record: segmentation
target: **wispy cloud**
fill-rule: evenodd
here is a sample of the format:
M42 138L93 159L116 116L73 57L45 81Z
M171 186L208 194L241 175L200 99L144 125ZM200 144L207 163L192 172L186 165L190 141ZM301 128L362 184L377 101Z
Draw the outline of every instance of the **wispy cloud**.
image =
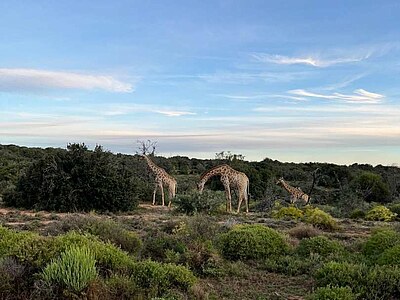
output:
M326 58L322 58L315 56L310 55L301 57L292 57L280 55L260 54L253 54L252 56L257 60L261 62L278 64L287 65L300 64L309 65L315 67L327 67L338 64L352 63L361 61L366 59L370 57L370 53L361 56L347 57Z
M352 95L338 93L328 94L322 94L310 92L303 89L298 89L294 90L291 90L287 93L294 95L302 97L311 98L316 98L342 101L347 103L374 104L381 103L385 96L381 94L369 92L363 89L358 89L354 91Z
M170 117L178 117L188 115L196 115L196 113L188 110L179 110L168 107L150 105L138 104L132 104L128 105L114 105L111 107L104 107L96 110L96 113L99 113L105 116L114 116L127 115L127 114L140 112L155 113L163 115Z
M20 69L2 68L0 71L0 91L13 92L27 92L48 90L55 89L65 89L102 90L119 93L131 93L134 89L133 84L120 81L111 76L95 75L91 75L79 73L42 70L36 69Z

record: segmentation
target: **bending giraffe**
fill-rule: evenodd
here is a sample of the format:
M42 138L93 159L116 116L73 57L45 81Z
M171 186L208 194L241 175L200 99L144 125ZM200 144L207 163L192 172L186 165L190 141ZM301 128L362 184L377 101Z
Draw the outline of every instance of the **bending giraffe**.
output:
M249 180L247 176L243 173L233 169L229 165L223 164L224 165L217 166L209 170L202 175L198 184L198 189L201 194L203 190L205 183L212 177L217 175L221 176L221 181L224 187L226 196L226 210L230 213L232 210L231 191L231 187L238 191L238 206L237 211L239 214L242 201L245 200L246 212L249 212L248 206L249 184Z
M309 195L308 195L299 188L294 187L290 185L282 178L281 178L275 183L278 185L283 187L290 195L290 203L292 203L293 204L297 202L301 199L306 205L309 203L310 199Z
M169 197L169 202L168 206L170 207L172 198L174 198L176 194L176 190L177 184L176 180L171 176L162 168L156 165L147 155L143 154L142 156L143 156L147 163L149 168L153 174L155 178L155 188L153 194L153 200L152 204L155 205L156 196L157 188L160 188L161 192L162 202L162 206L165 206L164 195L164 190L163 185L166 185L168 189Z

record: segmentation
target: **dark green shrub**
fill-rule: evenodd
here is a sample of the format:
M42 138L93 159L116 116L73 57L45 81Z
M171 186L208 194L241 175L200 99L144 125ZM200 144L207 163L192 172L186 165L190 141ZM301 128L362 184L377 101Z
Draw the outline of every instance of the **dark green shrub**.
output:
M161 232L156 233L158 234L148 236L145 241L144 246L143 252L143 256L159 261L165 261L167 257L168 250L175 252L173 253L183 254L187 249L186 245L177 238L176 236L168 234Z
M114 274L107 278L104 282L108 293L107 297L102 296L106 299L135 299L140 293L139 289L134 279L130 276L124 275Z
M7 194L3 200L7 205L28 208L62 211L89 211L94 209L104 211L121 211L131 210L137 206L138 200L135 191L135 183L129 174L118 169L118 165L113 162L111 153L103 151L100 145L90 152L84 144L69 144L66 151L55 152L33 163L18 180L14 191Z
M395 219L396 215L396 214L386 207L382 205L378 205L367 212L365 217L367 220L378 221L391 221Z
M400 203L394 203L392 204L388 207L392 212L396 214L397 218L399 218L400 216Z
M139 252L142 246L142 242L136 233L125 229L121 224L110 219L104 219L94 216L82 216L72 216L64 219L61 224L62 230L65 232L73 230L87 232L98 237L105 242L110 242L128 252L135 255Z
M303 274L309 274L319 267L323 262L323 258L318 255L310 255L310 257L300 257L296 255L285 255L285 256L266 258L262 263L262 267L270 272L279 273L291 276L295 276Z
M41 274L43 280L50 283L54 283L70 291L70 292L79 293L87 287L91 281L95 280L97 276L97 271L95 265L95 258L92 252L87 247L77 247L73 246L61 254L59 258L54 260L46 266Z
M336 221L332 216L318 208L309 207L305 207L303 221L307 223L311 224L319 228L331 230L334 230L338 228L337 222Z
M377 256L381 254L386 250L396 245L400 244L400 234L392 230L386 229L385 229L374 232L368 239L365 243L362 251L364 255L371 257L372 256Z
M377 263L381 265L396 265L400 266L400 245L397 245L393 247L387 249L380 255L379 256L377 260Z
M0 259L0 299L12 299L13 296L19 295L21 290L27 290L29 285L30 280L25 277L30 275L27 267L14 259L15 258L6 257Z
M260 225L236 225L228 232L220 236L219 243L219 247L221 252L225 258L234 260L241 259L260 259L272 256L285 254L288 250L288 246L283 235L273 229Z
M333 286L344 287L348 286L353 288L359 286L363 281L367 273L367 269L365 265L360 265L348 263L344 262L345 263L333 262L327 262L324 266L317 270L314 276L316 280L318 286L326 286L331 285Z
M324 257L333 256L343 253L345 249L344 249L343 245L336 241L331 240L324 236L317 236L312 238L302 239L299 245L295 251L300 255L306 257L312 254L318 254Z
M381 175L375 173L369 172L363 172L351 182L351 185L356 192L367 202L377 202L382 203L387 202L390 198L390 193L388 184L383 181Z
M365 218L366 214L366 212L360 209L354 209L350 214L350 218L353 219L361 219Z
M226 201L225 194L219 191L204 190L202 194L196 192L185 194L178 195L174 201L176 205L176 210L185 214L192 215L198 213L206 213L211 214L217 212L220 205Z
M272 211L272 216L273 218L282 219L291 219L298 220L302 218L303 216L303 211L299 209L294 206L290 206L288 207L283 207L278 210L276 210Z
M347 287L342 287L328 286L326 287L321 287L316 289L314 293L307 298L309 300L355 300L357 299L356 295L352 292L351 288Z
M173 232L183 241L187 244L193 241L203 241L214 240L219 233L221 233L222 229L221 225L219 225L213 217L206 215L202 214L198 214L187 218L177 226Z

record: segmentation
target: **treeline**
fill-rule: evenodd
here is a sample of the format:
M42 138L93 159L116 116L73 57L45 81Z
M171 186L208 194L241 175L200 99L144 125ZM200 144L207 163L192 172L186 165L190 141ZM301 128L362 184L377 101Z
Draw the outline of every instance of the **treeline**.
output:
M101 210L129 210L134 208L138 201L150 200L154 185L145 162L137 155L114 154L104 150L99 146L92 150L81 144L70 144L66 149L21 147L13 145L0 145L0 195L7 204L22 207L32 207L63 211L96 209ZM400 201L400 168L379 165L374 167L367 164L355 164L348 166L323 163L284 163L266 158L259 162L246 162L241 155L223 155L219 152L216 159L206 160L177 156L169 158L153 157L154 162L165 169L178 180L178 194L187 193L195 189L199 175L211 167L223 163L227 163L236 169L246 173L250 180L250 191L253 210L267 210L276 200L288 198L288 194L275 184L277 179L282 177L293 186L299 187L306 192L310 192L314 173L316 180L312 192L312 203L331 205L343 210L349 211L372 202L386 203ZM208 189L223 190L219 181L217 177L208 184Z

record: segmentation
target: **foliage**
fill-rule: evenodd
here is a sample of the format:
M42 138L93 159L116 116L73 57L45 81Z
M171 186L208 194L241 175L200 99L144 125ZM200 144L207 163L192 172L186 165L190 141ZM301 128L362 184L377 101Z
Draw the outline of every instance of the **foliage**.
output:
M297 220L302 218L303 216L303 211L294 206L291 206L287 207L283 207L278 210L274 210L271 215L275 218L280 219L292 219Z
M354 300L357 298L350 287L342 287L329 286L325 287L320 287L316 289L314 293L307 298L309 300Z
M228 232L220 235L219 244L220 251L225 258L233 260L244 259L258 259L285 254L288 250L288 246L283 236L275 230L261 225L236 225Z
M350 218L353 219L361 219L365 218L366 214L366 212L360 209L354 209L350 214Z
M367 212L366 217L367 220L378 221L392 221L396 217L396 213L394 213L389 209L386 207L382 205L377 205L379 206L376 206Z
M336 221L332 216L318 208L308 207L306 207L304 211L304 215L303 220L307 223L311 224L317 227L330 230L334 230L338 228L337 222Z
M102 147L98 146L90 152L84 144L69 144L67 152L59 152L45 157L34 163L27 169L26 173L20 176L14 190L4 196L4 201L7 205L20 207L62 211L89 211L93 209L108 211L131 210L137 205L137 200L135 193L135 183L126 173L119 170L113 165L111 153L103 151Z
M370 202L388 202L390 193L389 190L389 186L385 183L380 175L369 171L365 171L359 175L352 181L352 185L355 189L362 197L365 201Z
M284 274L291 276L295 276L303 274L307 274L311 273L323 263L323 259L321 256L312 254L308 257L301 257L297 255L287 255L278 257L274 257L266 258L262 263L262 267L266 269L267 271L272 272Z
M138 288L135 281L133 277L125 275L116 274L112 274L110 277L105 280L106 289L109 295L107 295L106 299L110 298L115 299L137 299L135 298L139 293Z
M374 257L379 255L387 249L400 244L400 234L392 230L388 229L383 229L375 232L371 235L365 243L363 247L363 254L369 257Z
M157 232L157 234L149 235L146 239L144 244L143 255L144 257L148 257L154 260L161 261L165 261L167 258L168 251L173 251L171 252L180 254L184 253L187 249L186 245L182 242L175 236L161 232Z
M71 247L61 254L60 258L54 260L45 267L41 275L44 280L50 283L55 283L71 291L76 293L80 292L87 287L89 283L97 277L97 271L95 265L95 259L93 254L87 247Z
M321 231L317 228L314 227L314 226L306 224L300 224L296 226L289 230L289 235L292 237L299 239L315 237L316 236L321 235Z
M344 249L343 245L336 241L331 240L324 236L317 236L312 238L302 239L299 245L295 251L300 255L306 257L312 254L317 254L326 257L331 255L335 255L343 253Z
M394 203L392 204L388 207L392 212L396 214L397 218L399 218L400 216L400 203Z
M397 245L387 249L380 255L379 256L377 260L377 263L381 265L396 265L400 266L400 245Z
M194 192L187 194L178 194L175 200L176 206L177 211L182 212L186 214L191 215L198 213L207 213L209 214L217 212L222 203L224 203L226 198L223 192L217 191L208 190L204 190L203 193Z

